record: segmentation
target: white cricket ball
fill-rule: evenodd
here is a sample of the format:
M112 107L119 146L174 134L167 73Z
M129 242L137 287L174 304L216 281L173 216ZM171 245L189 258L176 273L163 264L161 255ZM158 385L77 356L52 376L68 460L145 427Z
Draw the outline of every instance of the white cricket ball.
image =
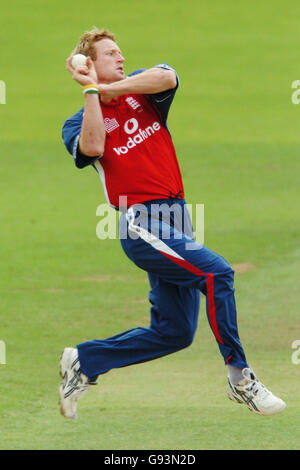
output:
M75 54L72 59L71 66L75 69L80 66L84 66L86 65L87 57L85 55L81 54Z

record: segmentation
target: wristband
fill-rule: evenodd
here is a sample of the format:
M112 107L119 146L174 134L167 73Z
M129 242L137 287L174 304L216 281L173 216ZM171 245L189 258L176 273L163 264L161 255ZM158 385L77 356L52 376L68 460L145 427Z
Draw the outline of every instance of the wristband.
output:
M82 87L84 90L92 87L95 88L99 87L98 86L97 84L88 84L86 85L85 85Z
M85 90L83 90L83 94L99 94L99 90L95 88L89 88Z
M98 88L96 84L87 84L89 85L85 85L81 88L83 88L83 94L87 94L85 93L92 94L98 94L99 92Z
M91 86L95 88L96 88L99 86L95 83L88 83L87 85L83 85L82 87L85 91L86 88L90 88Z

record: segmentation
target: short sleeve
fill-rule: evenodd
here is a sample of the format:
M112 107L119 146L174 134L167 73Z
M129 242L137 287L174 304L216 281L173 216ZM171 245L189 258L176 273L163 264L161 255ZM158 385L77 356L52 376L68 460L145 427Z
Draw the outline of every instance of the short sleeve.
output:
M160 113L163 125L166 125L167 118L169 111L171 105L179 85L179 78L175 70L166 63L162 63L154 66L154 68L164 68L162 69L170 70L174 72L176 76L176 86L172 89L166 90L162 92L151 94L146 95L152 104L154 104ZM128 76L136 75L143 72L148 69L138 69Z

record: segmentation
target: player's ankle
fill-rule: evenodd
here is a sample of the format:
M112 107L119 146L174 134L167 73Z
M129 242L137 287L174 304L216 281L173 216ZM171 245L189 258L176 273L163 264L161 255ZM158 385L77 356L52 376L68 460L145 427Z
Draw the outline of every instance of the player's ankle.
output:
M243 368L239 368L228 364L227 366L228 370L228 374L230 381L233 385L237 385L240 381L244 379L243 372L242 374Z

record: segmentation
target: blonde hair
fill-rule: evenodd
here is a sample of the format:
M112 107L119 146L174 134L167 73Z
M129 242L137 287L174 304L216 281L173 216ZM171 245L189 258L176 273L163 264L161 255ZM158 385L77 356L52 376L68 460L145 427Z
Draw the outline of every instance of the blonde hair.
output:
M114 34L109 31L105 29L99 30L96 26L93 29L84 33L80 38L80 40L76 47L72 53L72 55L79 53L89 57L95 61L97 57L96 56L96 52L95 43L103 39L112 39L115 43L115 38Z

